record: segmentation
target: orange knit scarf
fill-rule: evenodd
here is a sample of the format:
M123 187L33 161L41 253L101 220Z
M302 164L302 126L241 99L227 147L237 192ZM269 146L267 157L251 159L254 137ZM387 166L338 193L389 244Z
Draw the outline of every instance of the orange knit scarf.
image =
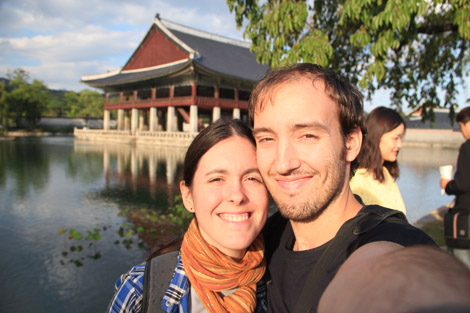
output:
M224 254L204 240L200 232L196 219L193 219L184 237L181 248L181 253L183 265L189 279L199 298L209 312L217 313L222 312L254 312L256 305L256 283L261 279L264 274L266 265L264 259L264 243L260 234L247 250L244 256L241 260L236 260ZM220 292L233 289L237 289L233 293L224 297Z

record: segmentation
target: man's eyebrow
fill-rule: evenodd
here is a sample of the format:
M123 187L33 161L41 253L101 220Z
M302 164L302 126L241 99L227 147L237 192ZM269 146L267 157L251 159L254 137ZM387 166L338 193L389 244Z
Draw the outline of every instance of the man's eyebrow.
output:
M255 136L259 133L266 132L271 132L273 131L269 128L265 127L260 127L262 128L255 128L252 133L253 133L253 136Z
M303 123L298 123L293 125L292 128L295 130L310 128L317 129L330 133L330 129L324 124L316 121L311 121L313 122Z

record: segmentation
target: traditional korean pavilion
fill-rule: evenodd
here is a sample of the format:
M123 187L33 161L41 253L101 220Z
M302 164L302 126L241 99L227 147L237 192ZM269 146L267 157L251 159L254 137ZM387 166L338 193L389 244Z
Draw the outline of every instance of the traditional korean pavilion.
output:
M224 116L229 116L247 121L247 109L250 92L256 82L264 76L269 67L257 63L256 57L249 49L249 43L194 29L162 19L157 15L152 25L142 41L122 69L107 73L82 77L81 82L104 91L106 96L103 124L106 131L110 128L110 111L117 110L117 130L130 130L131 134L139 130L176 132L180 131L197 132L206 125Z

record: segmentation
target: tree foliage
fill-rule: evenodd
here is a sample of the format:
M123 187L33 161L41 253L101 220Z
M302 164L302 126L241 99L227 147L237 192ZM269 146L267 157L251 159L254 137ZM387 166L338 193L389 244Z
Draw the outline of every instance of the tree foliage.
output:
M35 80L31 83L29 83L29 74L25 71L21 69L17 69L7 75L11 80L9 84L10 91L6 94L7 112L7 118L12 118L16 125L20 125L21 119L25 119L33 128L35 126L41 117L43 111L49 100L49 92L46 86L41 81Z
M19 67L6 75L11 80L4 80L0 81L0 119L1 131L4 132L8 130L9 125L21 126L21 120L25 120L30 126L34 128L41 117L54 117L101 118L103 113L105 100L103 95L98 92L86 89L78 93L73 91L68 92L64 91L51 90L42 82L38 80L30 81L29 73Z
M452 117L457 106L457 85L463 85L469 70L470 14L470 0L331 0L327 1L283 0L227 0L230 11L235 13L237 27L245 27L244 36L252 41L251 50L256 53L259 62L268 64L273 67L303 62L315 63L334 70L340 73L353 83L359 85L370 97L378 87L391 90L391 102L397 109L402 110L402 103L406 102L411 109L422 105L425 118L433 117L433 109L437 107L449 107Z

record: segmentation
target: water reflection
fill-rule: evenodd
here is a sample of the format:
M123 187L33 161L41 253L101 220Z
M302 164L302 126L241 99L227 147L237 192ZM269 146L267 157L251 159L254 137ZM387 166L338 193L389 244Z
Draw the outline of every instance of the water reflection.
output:
M113 286L117 277L128 270L131 266L142 262L147 254L146 250L139 247L143 237L141 230L131 222L143 216L155 219L166 225L176 221L174 217L183 216L184 208L175 206L174 197L179 194L178 187L185 150L181 148L164 148L152 146L105 145L76 142L71 138L50 137L46 138L24 138L10 142L0 142L0 232L1 243L0 248L0 281L9 283L0 284L0 292L4 299L0 304L0 312L104 312L113 292ZM438 165L456 163L458 150L413 149L407 148L400 155L401 178L398 182L408 209L409 219L413 221L453 198L440 195ZM69 234L72 229L83 235L80 240L74 238L75 233ZM131 219L127 217L129 212L135 212ZM76 266L75 260L81 261L82 266ZM99 240L92 237L97 234L99 229ZM57 234L62 227L64 234ZM169 231L161 227L160 232Z
M179 194L178 183L181 178L182 165L185 152L185 148L161 147L149 147L122 145L98 145L81 142L74 142L74 154L78 159L92 154L101 156L101 163L105 177L105 183L102 189L96 192L96 196L107 200L111 200L132 207L140 207L145 205L146 207L165 211L173 202L174 196ZM99 160L96 156L93 160Z

